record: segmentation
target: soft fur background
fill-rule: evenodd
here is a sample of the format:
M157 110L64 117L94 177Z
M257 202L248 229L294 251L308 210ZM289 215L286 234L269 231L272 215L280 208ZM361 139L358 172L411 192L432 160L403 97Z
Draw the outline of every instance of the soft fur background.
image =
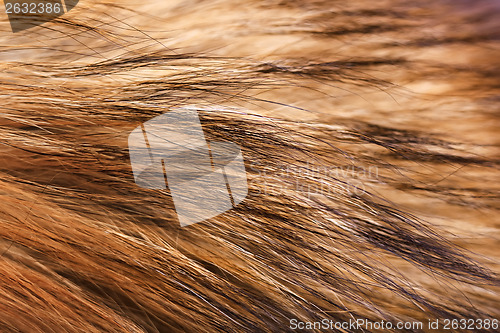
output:
M51 23L13 34L5 14L1 14L0 61L0 326L4 332L288 332L290 319L310 320L363 318L396 322L445 318L500 318L499 295L499 80L499 1L241 1L237 0L112 2L81 1L75 9ZM208 221L180 229L168 191L143 190L134 184L128 156L127 136L138 124L175 107L189 105L199 108L207 138L237 142L242 148L249 176L250 194L237 208Z

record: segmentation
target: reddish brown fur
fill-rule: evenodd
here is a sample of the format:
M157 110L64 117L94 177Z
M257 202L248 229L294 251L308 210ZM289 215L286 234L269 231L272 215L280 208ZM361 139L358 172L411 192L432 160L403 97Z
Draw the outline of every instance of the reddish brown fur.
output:
M498 2L364 1L220 1L81 2L72 12L42 26L13 34L4 16L1 23L0 140L0 224L0 325L2 331L41 332L235 332L288 332L290 319L313 321L325 318L341 321L357 318L392 321L424 321L437 318L499 318L499 207L498 36ZM180 229L168 191L144 190L134 184L127 149L127 134L144 121L182 105L198 106L208 139L234 141L242 147L249 178L250 194L237 208L208 221ZM317 190L326 183L331 192L304 193L304 186Z

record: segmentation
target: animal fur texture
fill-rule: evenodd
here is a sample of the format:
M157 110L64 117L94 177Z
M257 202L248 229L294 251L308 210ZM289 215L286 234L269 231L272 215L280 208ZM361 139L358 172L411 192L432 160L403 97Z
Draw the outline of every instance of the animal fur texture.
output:
M365 320L373 322L422 322L426 325L392 331L431 331L427 321L500 319L499 129L499 1L425 1L245 0L81 1L73 10L44 25L13 33L4 12L0 19L0 326L2 332L277 332L300 331L291 327L291 320L302 322ZM156 116L185 105L198 109L207 140L232 141L242 147L250 193L238 207L207 221L181 228L168 190L148 190L135 185L128 153L127 136L135 127ZM378 331L368 328L337 328L332 331Z

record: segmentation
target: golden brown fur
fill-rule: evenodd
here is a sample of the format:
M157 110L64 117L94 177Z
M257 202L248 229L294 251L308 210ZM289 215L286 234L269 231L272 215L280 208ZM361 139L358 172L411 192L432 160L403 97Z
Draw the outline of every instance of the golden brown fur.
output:
M289 319L312 321L325 318L342 321L352 318L392 321L424 321L439 318L499 318L499 135L498 2L366 1L179 1L115 2L81 1L72 11L54 21L14 34L4 16L1 23L0 76L0 224L0 326L2 331L45 332L289 332ZM168 191L142 189L134 183L127 150L127 135L139 124L173 108L187 105L197 106L208 140L231 140L242 147L249 179L249 195L237 208L205 222L183 228L179 226Z

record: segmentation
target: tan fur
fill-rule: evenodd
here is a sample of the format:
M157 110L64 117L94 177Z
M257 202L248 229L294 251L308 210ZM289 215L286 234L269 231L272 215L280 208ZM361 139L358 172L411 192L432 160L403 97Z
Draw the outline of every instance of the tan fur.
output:
M395 1L179 1L113 2L82 1L70 12L50 23L14 34L4 16L1 21L0 84L0 238L0 326L3 331L42 332L289 332L289 319L304 320L367 318L371 320L406 321L452 318L499 318L499 224L498 19L498 2ZM242 146L251 193L237 208L206 222L180 229L168 191L146 190L135 185L128 156L127 136L135 127L157 115L186 104L198 107L208 139L230 140Z

